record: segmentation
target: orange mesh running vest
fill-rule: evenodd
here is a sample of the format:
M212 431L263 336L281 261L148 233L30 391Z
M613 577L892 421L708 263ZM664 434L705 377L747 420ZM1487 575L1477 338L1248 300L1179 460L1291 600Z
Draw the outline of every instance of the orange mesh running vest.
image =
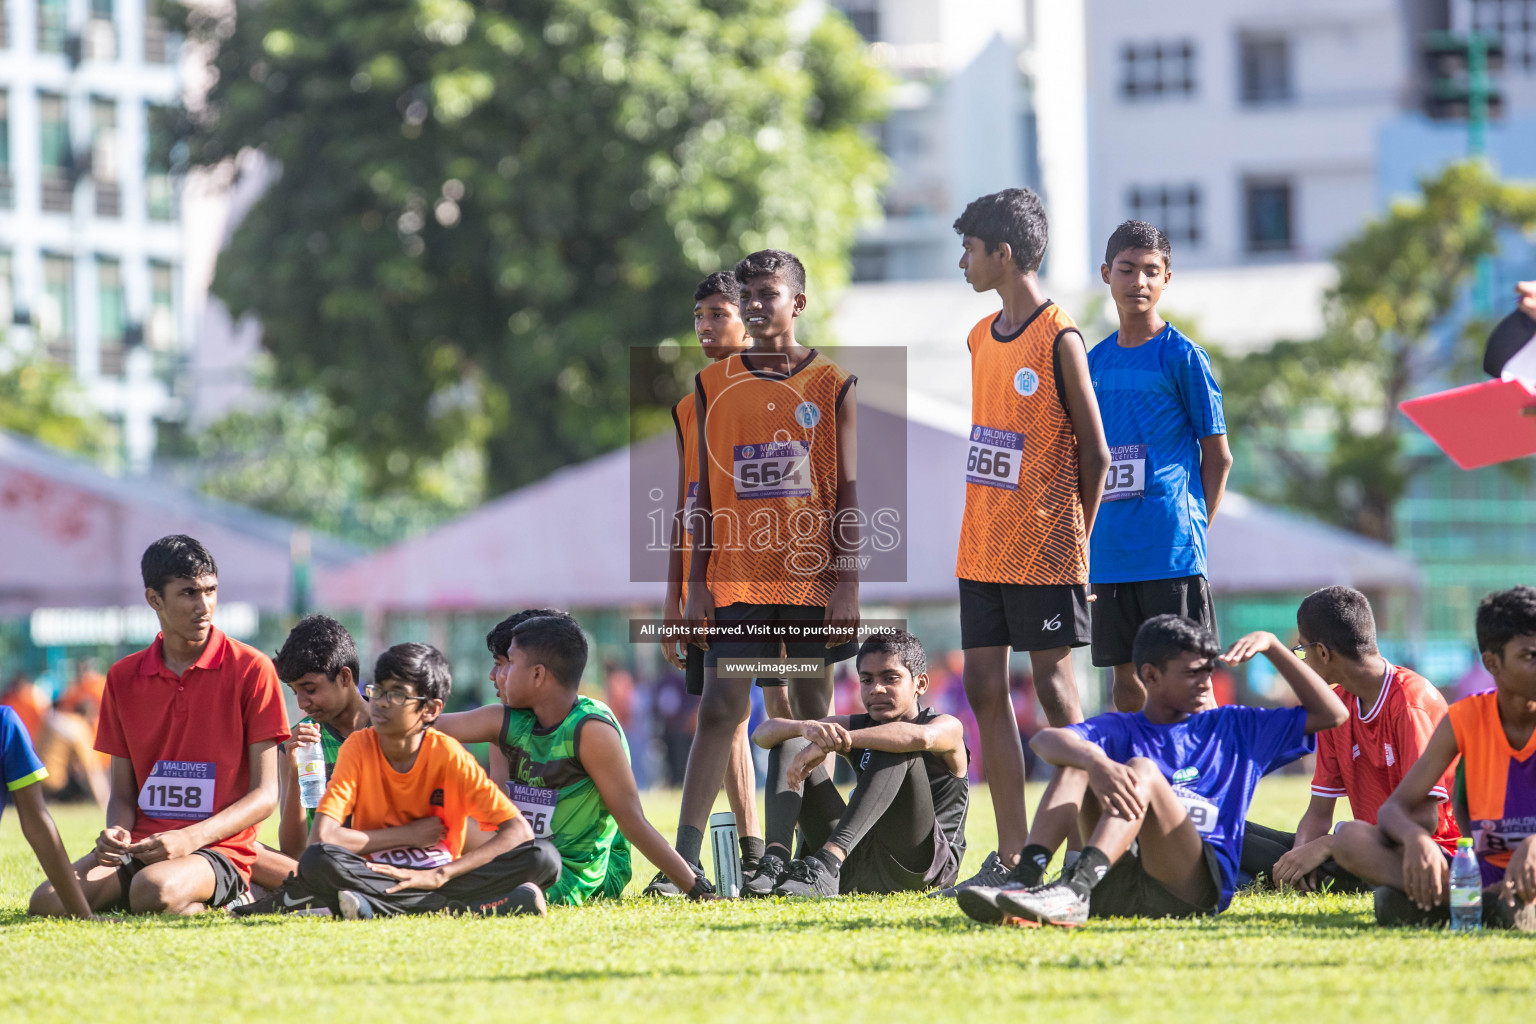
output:
M1035 585L1087 584L1086 541L1079 490L1077 441L1060 392L1054 352L1059 336L1076 325L1059 307L1048 301L1010 339L1002 340L992 332L1000 313L983 318L967 337L972 361L973 413L966 469L967 491L955 575L975 581Z
M1448 714L1463 761L1467 807L1475 850L1481 861L1506 869L1515 847L1528 836L1536 834L1536 731L1521 750L1511 749L1499 716L1496 692L1486 692L1467 697L1451 705Z
M707 569L709 587L717 608L736 603L825 606L836 581L830 525L837 499L837 452L836 413L855 378L813 350L786 373L766 369L762 354L738 354L710 365L696 376L696 390L703 396L714 546Z

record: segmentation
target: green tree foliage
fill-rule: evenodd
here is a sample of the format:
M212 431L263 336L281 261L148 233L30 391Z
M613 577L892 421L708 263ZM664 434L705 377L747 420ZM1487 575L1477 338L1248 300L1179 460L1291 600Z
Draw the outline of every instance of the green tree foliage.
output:
M98 459L106 458L111 452L114 435L108 423L88 408L68 369L33 352L19 352L5 336L0 336L0 429L33 438L55 448Z
M1319 517L1386 542L1394 540L1392 510L1414 476L1444 456L1415 457L1405 450L1405 432L1414 429L1397 408L1399 401L1446 386L1478 380L1474 366L1489 324L1464 318L1465 291L1479 258L1497 252L1501 231L1536 229L1536 188L1500 182L1481 161L1455 164L1423 183L1420 197L1395 203L1388 214L1371 222L1334 255L1339 280L1328 296L1325 334L1314 341L1281 341L1268 350L1233 359L1215 354L1233 437L1262 462L1258 495L1308 510ZM1322 434L1322 445L1297 443L1306 434Z
M777 0L239 0L231 19L182 10L188 38L217 47L207 106L185 114L178 133L195 165L216 166L249 146L263 150L281 174L244 220L220 261L213 288L235 314L259 317L281 388L317 390L331 405L329 441L362 454L374 494L413 489L424 468L465 444L484 449L491 490L505 490L629 440L627 348L688 333L692 290L700 277L766 245L792 248L808 263L815 304L845 282L847 252L857 221L874 210L886 165L860 126L879 116L885 79L866 60L857 36L839 15L802 28Z
M462 443L440 458L419 460L410 493L370 494L375 475L355 447L334 441L341 415L328 399L316 393L284 394L263 386L263 401L256 408L233 411L199 434L194 440L197 485L204 493L271 513L369 548L393 542L475 507L482 497L483 455L478 447ZM270 360L264 360L256 376L265 384L270 381Z

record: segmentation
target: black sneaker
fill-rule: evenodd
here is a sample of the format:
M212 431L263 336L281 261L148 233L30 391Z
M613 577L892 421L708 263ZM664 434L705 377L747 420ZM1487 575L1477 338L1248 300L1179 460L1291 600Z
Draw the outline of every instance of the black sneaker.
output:
M996 888L1001 887L1010 881L1009 875L1010 869L1004 866L998 853L995 851L988 854L981 867L976 874L951 886L931 893L929 898L946 897L955 897L963 890L977 886Z
M976 885L960 890L957 896L957 902L960 909L970 918L984 924L1000 924L1006 915L1004 909L998 905L998 898L1005 892L1020 892L1032 887L1022 881L1010 880L997 887Z
M311 909L315 904L314 896L301 885L295 875L290 875L280 887L253 901L241 905L229 907L229 912L236 917L298 913Z
M742 889L742 896L748 898L772 896L776 887L786 879L788 867L783 858L776 853L766 853L760 860L757 872L745 879Z
M1524 932L1536 932L1536 903L1517 903L1501 895L1490 898L1486 894L1483 903L1483 922L1486 928L1512 930Z
M839 896L839 882L837 874L831 870L817 857L810 856L790 862L785 877L773 890L773 895L795 898L828 898Z
M1413 902L1404 891L1392 887L1382 886L1374 890L1374 905L1376 921L1381 926L1447 926L1450 922L1450 909L1448 905L1441 905L1426 911Z
M682 898L688 894L670 880L664 872L658 871L656 875L642 891L642 896L657 897ZM695 875L703 874L702 867L690 863Z

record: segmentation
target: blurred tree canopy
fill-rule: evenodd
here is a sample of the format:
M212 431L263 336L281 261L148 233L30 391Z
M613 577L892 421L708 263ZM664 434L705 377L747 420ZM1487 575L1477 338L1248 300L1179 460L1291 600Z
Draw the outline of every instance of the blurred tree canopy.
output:
M1479 258L1497 252L1501 232L1536 229L1536 188L1498 181L1483 161L1451 164L1436 177L1422 181L1420 197L1395 203L1387 215L1372 221L1334 254L1339 280L1328 296L1325 334L1316 340L1279 342L1267 350L1232 359L1213 350L1233 438L1258 454L1264 466L1256 496L1281 501L1381 541L1394 541L1393 509L1414 476L1444 456L1412 456L1404 450L1404 431L1414 429L1397 408L1399 401L1439 388L1480 379L1476 368L1490 323L1464 316L1464 295ZM1297 444L1298 431L1325 433L1329 443L1316 454Z
M19 352L5 336L0 336L0 429L32 438L56 448L101 460L111 454L115 435L107 421L84 402L69 368L45 358L39 352Z
M628 347L689 335L693 287L706 272L729 267L746 251L770 245L795 250L811 272L813 306L843 283L855 224L875 210L886 163L861 126L880 118L886 81L840 14L800 27L776 0L239 0L230 15L183 7L172 13L192 44L212 47L214 79L204 105L180 112L172 137L193 165L216 167L250 147L266 153L278 175L222 253L212 289L235 314L259 317L279 388L324 397L326 447L341 445L362 458L367 494L432 491L430 476L467 448L482 454L491 491L509 489L629 441Z

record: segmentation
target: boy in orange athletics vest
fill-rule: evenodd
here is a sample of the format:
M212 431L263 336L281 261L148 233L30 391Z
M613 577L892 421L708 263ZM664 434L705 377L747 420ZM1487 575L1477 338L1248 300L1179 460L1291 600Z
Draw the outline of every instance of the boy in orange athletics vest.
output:
M858 625L857 554L861 547L856 489L856 378L795 339L795 321L806 307L804 266L792 253L767 249L745 257L734 270L741 288L740 311L754 347L704 368L695 379L699 477L685 616L690 625L770 626L781 622L825 623L849 631ZM750 683L718 677L718 658L820 658L822 674L795 687L799 707L792 712L786 686L776 679L759 679L769 717L821 718L828 711L832 665L853 656L859 646L850 631L848 641L732 638L705 643L704 691L684 782L676 849L697 868L704 827L730 757L733 736L750 711ZM770 849L763 855L757 874L782 882L790 858L788 849ZM675 895L666 879L658 877L645 892L656 895Z
M687 594L688 567L691 560L692 529L691 520L699 485L698 439L695 396L691 391L678 402L673 411L678 443L679 463L676 518L683 527L672 535L682 542L673 544L669 557L665 612L669 618L682 616ZM706 277L695 289L694 328L704 355L716 363L749 348L751 343L740 315L740 286L731 272L721 270ZM756 873L764 849L756 803L756 776L745 718L734 733L725 783L727 799L737 821L744 876ZM671 639L663 641L663 655L678 670L686 670L680 643ZM690 683L690 695L702 696Z
M1376 886L1375 906L1378 924L1448 924L1450 854L1434 841L1433 831L1443 793L1443 779L1460 756L1465 783L1465 806L1456 810L1467 823L1485 886L1482 897L1483 923L1488 926L1536 932L1536 588L1519 586L1487 596L1477 610L1476 631L1483 664L1494 677L1495 689L1467 697L1451 705L1419 757L1378 812L1376 826L1357 821L1339 827L1332 854L1341 866Z
M976 292L996 291L1004 308L978 322L967 339L972 364L973 412L966 468L966 499L957 559L965 690L978 724L982 760L997 822L998 846L975 875L937 894L950 896L974 885L998 887L1012 881L1038 885L1044 866L1020 859L1027 837L1022 744L1008 690L1009 649L1029 652L1036 690L1050 725L1057 728L1082 720L1070 662L1071 649L1090 644L1087 579L1087 541L1102 494L1110 455L1090 377L1085 342L1070 317L1043 294L1037 276L1047 244L1047 219L1039 196L1027 189L1009 189L973 200L954 224L965 248L959 266Z

